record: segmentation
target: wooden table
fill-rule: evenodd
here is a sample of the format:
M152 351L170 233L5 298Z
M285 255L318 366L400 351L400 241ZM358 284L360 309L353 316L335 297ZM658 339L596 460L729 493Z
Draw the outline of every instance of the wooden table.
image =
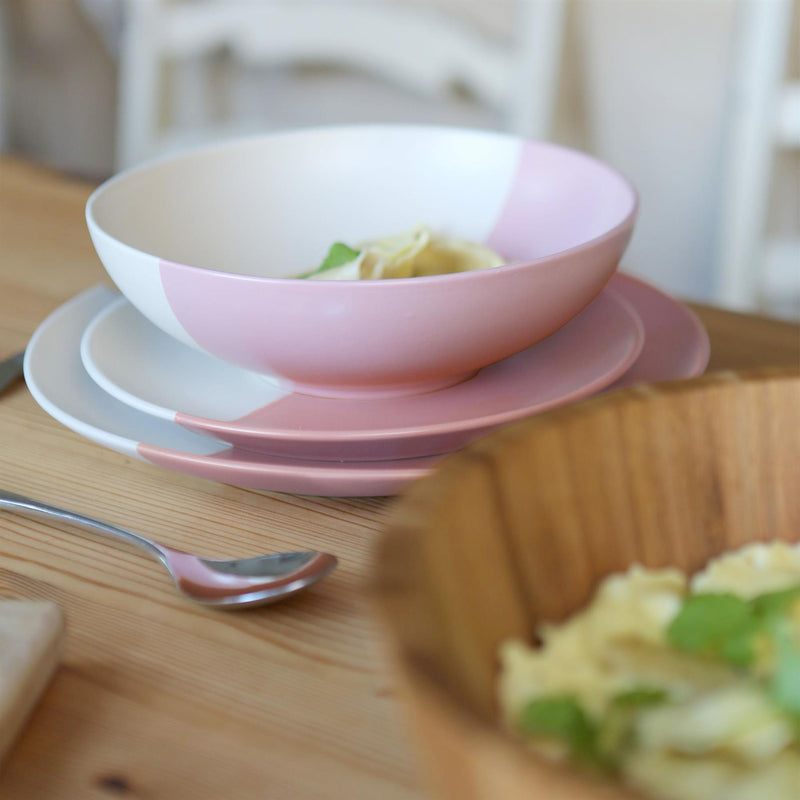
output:
M211 555L245 555L304 547L328 550L340 555L340 569L309 592L271 608L239 613L209 612L180 599L162 569L146 558L40 522L10 515L0 517L0 597L54 599L67 614L68 636L60 668L0 774L0 799L55 800L130 797L152 800L264 798L270 800L315 798L389 800L422 796L389 677L383 667L378 627L365 591L373 545L391 500L313 498L240 489L166 471L113 453L76 435L45 415L21 384L0 397L0 486L125 525L179 547ZM23 347L39 322L63 301L106 278L90 242L83 219L83 207L91 186L19 161L0 158L0 358ZM698 311L712 338L711 369L800 364L800 329L792 325L700 307Z

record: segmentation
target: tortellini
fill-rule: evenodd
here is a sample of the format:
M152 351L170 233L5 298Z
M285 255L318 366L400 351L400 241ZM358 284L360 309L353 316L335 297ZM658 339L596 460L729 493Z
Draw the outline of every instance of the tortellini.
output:
M316 280L365 280L422 277L496 267L505 263L501 256L484 245L461 239L436 237L427 225L419 225L405 232L364 242L353 248L338 242L334 245L320 268L301 277Z

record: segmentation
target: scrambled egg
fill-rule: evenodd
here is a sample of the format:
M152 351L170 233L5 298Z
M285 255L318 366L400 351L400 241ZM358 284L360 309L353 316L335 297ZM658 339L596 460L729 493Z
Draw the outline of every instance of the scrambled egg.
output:
M695 575L690 582L693 592L732 592L745 599L749 599L762 594L791 588L800 582L800 547L784 542L775 542L768 544L761 543L750 545L734 554L721 557L710 562L703 571Z
M541 647L511 640L502 645L499 697L505 724L524 737L539 754L615 775L648 796L665 800L789 800L800 798L800 545L758 543L719 557L691 579L675 569L649 570L637 566L603 581L590 605L561 624L544 624L538 632Z

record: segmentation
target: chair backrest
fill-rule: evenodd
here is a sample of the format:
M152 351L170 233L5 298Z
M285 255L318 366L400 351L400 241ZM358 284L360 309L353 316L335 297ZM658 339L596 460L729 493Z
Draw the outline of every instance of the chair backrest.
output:
M161 66L207 55L224 48L239 63L248 66L277 66L301 62L324 62L354 67L423 95L442 96L453 83L465 86L480 101L499 110L507 130L537 138L547 138L551 126L559 69L566 0L519 0L512 42L501 42L450 13L434 7L392 2L339 2L332 4L301 0L289 3L270 0L128 0L120 50L119 103L117 155L118 167L129 166L155 153L160 134L158 120L162 97Z

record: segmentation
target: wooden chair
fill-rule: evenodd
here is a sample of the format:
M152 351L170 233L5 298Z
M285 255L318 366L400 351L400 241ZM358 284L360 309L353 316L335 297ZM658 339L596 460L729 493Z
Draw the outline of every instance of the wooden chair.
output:
M507 130L537 138L547 138L551 127L559 67L566 0L518 0L514 40L503 44L448 13L434 7L391 2L335 2L252 0L125 0L119 59L119 95L117 167L127 167L161 151L171 132L162 130L159 121L163 100L163 66L211 55L223 49L244 67L276 67L305 62L321 62L355 68L429 97L443 97L450 85L461 84L482 102L498 110ZM202 101L204 86L185 87Z

